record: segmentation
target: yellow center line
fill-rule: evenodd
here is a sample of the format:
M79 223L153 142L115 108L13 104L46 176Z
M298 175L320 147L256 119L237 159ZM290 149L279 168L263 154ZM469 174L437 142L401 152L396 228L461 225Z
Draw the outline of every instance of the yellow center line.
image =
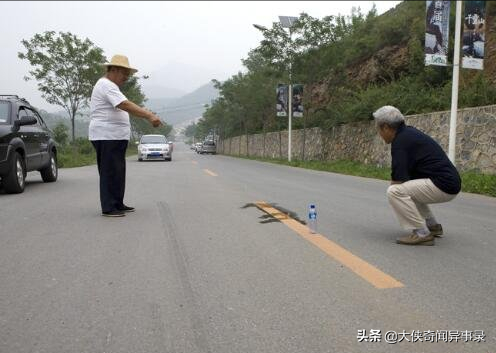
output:
M215 177L218 176L218 175L211 171L207 169L204 169L205 172L210 175Z
M336 260L379 289L395 288L404 287L402 283L368 263L344 248L320 234L315 234L311 233L308 227L295 220L263 201L260 201L255 203L260 209L283 223L298 234L303 238L316 246L328 255Z

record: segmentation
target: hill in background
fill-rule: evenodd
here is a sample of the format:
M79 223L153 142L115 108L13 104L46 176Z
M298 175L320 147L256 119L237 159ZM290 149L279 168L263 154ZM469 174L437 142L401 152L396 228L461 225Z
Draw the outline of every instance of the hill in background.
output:
M148 99L144 106L153 111L169 124L175 125L200 117L206 109L205 105L211 105L213 100L217 98L219 94L213 83L209 82L190 93L176 99L168 98L160 98Z

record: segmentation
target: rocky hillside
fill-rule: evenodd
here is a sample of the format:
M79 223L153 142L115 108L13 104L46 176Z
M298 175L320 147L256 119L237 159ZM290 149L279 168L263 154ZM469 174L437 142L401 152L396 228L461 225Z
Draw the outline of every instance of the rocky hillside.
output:
M423 49L423 42L425 27L425 2L404 2L377 18L386 22L389 17L396 16L400 13L406 11L408 6L411 13L410 19L411 33L403 42L396 45L382 47L371 55L349 65L345 70L346 75L347 87L365 89L371 85L383 85L393 82L403 76L411 74L412 57L423 61L423 53L418 51ZM488 1L486 6L486 35L484 69L481 74L491 83L496 84L496 2ZM332 73L320 81L310 86L312 105L323 107L333 101L330 95L337 80ZM480 71L461 68L460 76L460 89L468 87ZM454 4L452 4L452 15L450 33L450 51L449 62L452 62L454 42ZM451 78L451 68L430 67L436 70L445 70Z

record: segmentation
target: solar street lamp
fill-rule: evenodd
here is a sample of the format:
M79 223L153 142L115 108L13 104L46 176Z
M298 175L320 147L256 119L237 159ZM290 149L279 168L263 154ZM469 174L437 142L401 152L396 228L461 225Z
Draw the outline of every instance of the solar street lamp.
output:
M292 57L290 54L289 59L289 79L288 116L288 161L291 161L291 147L292 141L291 142L292 129ZM291 51L292 45L292 36L291 28L298 19L298 17L286 16L279 16L280 25L284 28L288 28L289 32L290 48ZM263 32L269 30L265 27L257 24L252 24L255 28Z
M259 30L263 32L263 31L267 31L268 29L265 27L261 25L255 24L253 24L254 27Z
M289 59L289 89L288 96L289 94L288 101L288 161L291 161L292 133L292 57L290 54ZM292 35L291 29L294 24L298 19L297 17L285 16L279 16L280 22L283 28L288 28L289 32L290 47L290 51L292 47L292 39L291 35Z

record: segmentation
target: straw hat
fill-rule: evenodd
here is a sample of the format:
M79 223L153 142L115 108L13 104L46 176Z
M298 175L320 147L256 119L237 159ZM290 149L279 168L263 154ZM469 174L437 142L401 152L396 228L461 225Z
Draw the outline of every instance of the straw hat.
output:
M130 69L131 73L132 74L136 73L138 70L131 67L130 67L128 58L126 56L122 55L114 55L109 63L105 63L104 66L112 66L121 67L125 68Z

